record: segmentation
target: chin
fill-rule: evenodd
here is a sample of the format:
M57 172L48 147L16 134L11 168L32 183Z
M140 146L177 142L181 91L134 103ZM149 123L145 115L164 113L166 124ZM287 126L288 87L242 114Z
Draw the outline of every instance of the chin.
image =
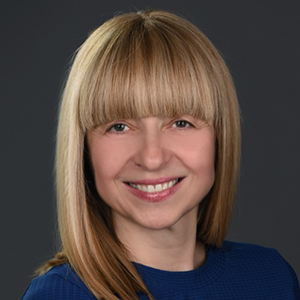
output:
M141 226L150 230L160 230L169 229L179 222L177 221L180 221L176 218L172 218L169 216L168 218L160 216L155 216L157 217L149 218L145 218L139 222Z

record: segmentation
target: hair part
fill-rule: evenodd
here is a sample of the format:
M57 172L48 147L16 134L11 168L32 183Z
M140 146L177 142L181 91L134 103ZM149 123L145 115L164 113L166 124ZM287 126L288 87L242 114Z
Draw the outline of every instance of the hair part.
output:
M205 243L220 247L228 230L237 183L240 154L240 130L239 111L236 94L231 77L225 64L219 53L205 35L189 22L173 14L156 10L149 10L136 13L128 13L114 17L95 30L80 48L73 63L64 92L61 105L57 138L56 175L58 218L62 248L62 252L53 260L43 267L44 271L53 266L68 261L92 292L96 298L117 299L138 299L136 293L141 292L151 296L128 257L127 251L117 238L112 225L110 209L98 195L93 180L93 175L89 167L85 142L86 132L111 121L120 119L141 118L151 116L174 116L189 115L203 120L213 126L216 134L216 173L214 185L199 209L198 236Z

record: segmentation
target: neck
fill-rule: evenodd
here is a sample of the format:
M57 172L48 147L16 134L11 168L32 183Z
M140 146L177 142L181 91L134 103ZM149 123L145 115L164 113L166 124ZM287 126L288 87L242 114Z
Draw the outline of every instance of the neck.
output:
M121 222L116 227L116 231L119 238L129 251L131 260L135 262L159 269L169 271L186 271L195 269L202 265L205 260L205 247L203 243L196 238L196 221L187 223L186 226L180 226L183 224L176 224L169 228L156 230L146 228L134 227L131 223L129 228L127 222Z

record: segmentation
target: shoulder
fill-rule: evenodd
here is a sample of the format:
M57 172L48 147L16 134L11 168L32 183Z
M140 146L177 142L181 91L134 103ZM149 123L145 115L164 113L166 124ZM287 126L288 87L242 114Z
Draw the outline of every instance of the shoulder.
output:
M23 296L22 300L61 300L72 299L76 300L95 299L91 293L82 281L69 264L66 264L54 267L46 273L34 279L33 280Z
M264 265L269 265L271 262L274 267L280 268L281 267L285 269L289 269L290 267L277 250L273 248L269 248L258 245L247 243L240 243L228 241L224 241L223 248L228 263L242 263L246 261L246 263L258 263Z
M226 271L227 275L239 277L239 280L246 280L249 285L250 281L252 284L256 283L275 288L276 287L284 294L284 290L293 294L300 298L299 283L296 275L293 269L275 248L269 248L253 244L225 241L222 248L224 252L226 261ZM285 298L289 300L293 298Z

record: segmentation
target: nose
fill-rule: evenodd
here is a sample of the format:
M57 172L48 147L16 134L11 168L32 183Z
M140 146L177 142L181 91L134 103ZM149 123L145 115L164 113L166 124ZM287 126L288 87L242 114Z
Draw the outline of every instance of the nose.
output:
M148 171L158 171L163 168L167 164L171 157L171 152L167 148L163 138L162 132L157 129L155 130L147 131L143 133L138 150L135 156L134 161L136 165L143 168Z

